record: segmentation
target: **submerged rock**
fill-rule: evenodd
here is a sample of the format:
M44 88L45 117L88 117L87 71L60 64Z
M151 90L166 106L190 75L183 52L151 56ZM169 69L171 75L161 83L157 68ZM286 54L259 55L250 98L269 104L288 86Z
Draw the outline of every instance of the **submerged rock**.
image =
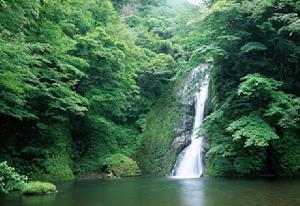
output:
M47 182L32 181L25 184L25 185L22 189L22 193L26 195L44 195L48 194L55 193L57 192L56 187L54 184Z
M101 167L103 171L104 169L106 173L108 178L119 177L126 177L139 176L141 175L141 171L136 162L132 159L122 154L114 154L104 158L103 162L102 160L102 165Z

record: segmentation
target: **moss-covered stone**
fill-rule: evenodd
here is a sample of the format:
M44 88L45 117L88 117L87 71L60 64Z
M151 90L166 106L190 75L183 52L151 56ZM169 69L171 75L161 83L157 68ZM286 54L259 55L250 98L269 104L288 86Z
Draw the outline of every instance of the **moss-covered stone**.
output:
M164 175L168 174L176 157L176 151L170 146L175 136L174 128L180 118L176 100L170 96L169 99L161 99L150 112L147 117L147 125L143 135L142 143L141 148L138 155L138 161L143 173L150 175Z
M138 166L136 162L132 159L122 154L115 154L108 156L101 161L101 168L106 172L108 177L124 177L137 176L141 175L141 171Z
M146 127L143 133L141 147L138 153L137 158L138 163L143 173L149 175L158 175L163 176L169 174L176 160L176 157L179 151L182 147L175 146L172 144L180 132L176 131L181 127L184 106L182 100L183 97L180 93L186 82L186 78L188 74L183 74L180 80L169 86L169 89L165 91L161 98L154 106L148 114Z
M46 194L55 193L57 192L56 187L54 184L47 182L32 181L24 185L24 187L22 189L22 193L26 195L42 195Z

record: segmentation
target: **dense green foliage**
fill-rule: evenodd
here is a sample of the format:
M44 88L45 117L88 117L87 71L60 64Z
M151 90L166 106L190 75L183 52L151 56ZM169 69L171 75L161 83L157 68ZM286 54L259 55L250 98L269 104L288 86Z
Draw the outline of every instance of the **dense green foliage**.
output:
M154 98L158 98L157 91L161 91L162 95L155 103L151 109L147 114L145 120L146 124L142 134L140 147L137 156L137 160L143 173L147 175L157 175L162 176L169 175L179 151L171 145L177 135L175 131L181 124L181 116L185 109L182 104L182 98L185 98L185 95L178 95L184 87L191 69L195 64L188 61L190 54L184 47L184 43L181 41L184 37L187 27L188 17L194 8L184 3L186 1L169 1L165 4L161 4L156 9L155 7L145 14L142 12L143 18L136 16L127 20L130 21L138 21L143 23L151 32L155 34L156 39L163 38L159 41L155 40L155 44L160 43L161 52L169 52L173 59L179 63L168 69L161 61L155 61L153 65L148 66L149 70L144 72L144 78L153 83L149 89L152 93L147 93ZM149 37L143 33L138 41L153 51L157 51L157 47L153 47L153 41L149 42ZM172 77L172 81L167 84L162 90L159 90L160 86L167 80L166 77ZM166 68L163 70L157 71L158 64ZM163 55L165 58L170 59L170 57Z
M18 190L22 189L25 184L26 180L27 182L27 177L22 175L20 175L14 170L16 169L7 165L7 162L1 162L0 165L0 192L2 192L6 193L13 190Z
M0 5L0 105L0 160L8 161L20 172L26 174L35 179L40 178L50 180L74 179L74 174L103 171L103 163L109 155L121 154L134 159L140 144L140 136L145 124L145 115L160 96L165 87L176 72L176 67L184 60L180 46L171 40L175 31L172 27L174 12L165 6L163 11L157 6L165 3L161 1L143 1L77 0L58 1L46 0L42 1L1 0Z
M210 62L210 97L206 109L208 114L202 129L211 147L206 154L209 175L236 175L259 174L296 175L300 173L300 67L300 3L292 0L209 0L201 11L196 7L183 5L181 0L174 1L142 0L67 0L63 1L47 0L0 0L0 161L8 161L17 171L34 179L41 178L51 180L73 179L76 174L99 172L110 172L120 169L122 174L127 174L120 162L130 162L129 167L137 159L143 173L165 175L170 171L177 152L169 146L175 138L174 130L179 124L182 106L178 97L178 93L190 69L202 62Z
M246 174L262 174L295 175L300 173L299 145L299 137L300 131L299 118L300 72L299 67L300 57L299 2L286 0L239 1L231 0L219 0L208 4L208 8L201 17L194 25L194 29L187 39L194 58L211 61L213 65L211 69L211 93L210 106L211 114L205 119L204 130L211 147L207 154L208 174L213 175Z

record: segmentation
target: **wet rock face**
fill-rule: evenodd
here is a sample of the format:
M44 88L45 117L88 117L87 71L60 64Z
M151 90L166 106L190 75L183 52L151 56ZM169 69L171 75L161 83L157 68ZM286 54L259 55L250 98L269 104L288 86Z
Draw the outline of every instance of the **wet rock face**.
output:
M180 136L176 137L172 143L172 147L178 152L182 151L183 149L191 143L191 138L190 140L191 134L191 132L187 131L189 132L182 133Z
M207 169L209 168L207 168L209 161L208 156L207 158L206 154L209 150L210 149L210 145L208 141L204 138L203 141L203 149L202 154L203 160L202 158L203 169L203 173L204 175L207 174Z
M193 128L195 112L195 103L193 94L190 91L190 84L191 76L181 76L181 79L175 84L173 89L165 93L163 97L155 104L147 116L147 124L143 133L141 146L137 156L137 160L141 169L144 174L163 176L169 175L173 168L179 153L187 147L191 142L191 137Z
M181 119L180 124L175 130L176 137L175 137L173 142L172 143L171 147L177 151L178 154L180 152L191 143L191 137L193 128L194 120L194 116L192 115L194 112L194 102L192 101L184 101L182 102Z

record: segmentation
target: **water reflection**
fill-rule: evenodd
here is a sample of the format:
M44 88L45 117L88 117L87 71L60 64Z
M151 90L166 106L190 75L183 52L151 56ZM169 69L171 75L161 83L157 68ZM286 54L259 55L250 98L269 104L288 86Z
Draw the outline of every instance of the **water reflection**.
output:
M51 205L55 203L56 195L57 194L50 194L52 195L40 196L27 196L21 195L20 198L23 206L24 205L36 206L47 205Z
M178 179L179 184L179 188L181 204L179 205L184 206L205 206L205 199L203 191L204 190L203 185L203 181L200 181L199 177L194 179Z
M264 179L254 178L250 179L236 178L200 178L196 179L178 180L178 189L180 197L180 206L245 206L243 205L252 206L300 206L300 198L299 194L300 188L300 183L299 179L277 179L277 180L265 178Z
M293 179L276 180L264 179L243 179L233 178L229 179L219 178L174 179L172 178L127 178L129 179L111 180L100 180L83 181L71 183L61 183L57 184L59 192L58 194L46 196L24 196L19 193L12 193L8 195L0 195L0 205L3 206L245 206L300 206L300 198L299 194L300 188L300 181Z

